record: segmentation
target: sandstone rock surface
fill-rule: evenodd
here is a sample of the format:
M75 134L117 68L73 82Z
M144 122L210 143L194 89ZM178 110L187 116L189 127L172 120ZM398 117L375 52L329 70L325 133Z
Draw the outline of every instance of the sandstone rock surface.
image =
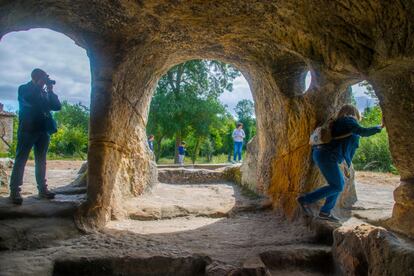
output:
M264 193L264 188L259 185L258 180L257 172L258 155L259 151L258 146L257 136L255 136L247 143L246 148L246 156L240 168L241 174L241 179L240 184L247 187L248 189L253 191L258 192Z
M222 171L218 170L198 169L176 168L167 168L158 170L158 180L162 183L192 184L201 183L215 183L225 180L224 175Z
M295 199L299 193L313 189L321 184L320 175L311 162L308 138L313 129L336 111L346 100L345 92L348 86L364 79L369 80L374 87L385 115L393 158L403 180L414 185L414 149L413 145L414 117L414 44L413 39L414 1L343 0L327 1L320 0L308 1L268 1L258 0L241 2L232 0L216 1L146 1L110 0L94 1L73 0L43 1L5 0L0 3L0 38L9 32L38 27L50 28L66 34L87 51L91 61L92 80L90 134L88 158L88 199L79 211L76 221L81 228L90 229L102 227L113 214L120 213L122 203L125 198L142 194L153 181L151 153L147 150L145 128L150 100L158 80L172 66L193 58L217 59L234 65L244 74L252 90L256 110L258 138L257 173L257 185L271 196L275 207L294 218L297 208ZM400 230L414 229L411 208L397 197L397 207L393 217L396 224L410 222ZM304 93L306 71L311 71L312 79L310 88Z
M11 159L7 158L0 158L0 194L8 194L9 190L9 172L13 165L13 161Z
M412 264L414 261L414 247L412 242L407 243L392 234L383 228L366 225L362 225L354 227L342 227L337 229L334 233L333 255L342 275L414 275L414 270Z
M206 183L202 184L169 184L159 183L149 192L137 198L132 198L125 203L125 207L128 213L129 218L137 220L151 220L168 219L178 217L209 217L214 218L229 217L239 212L254 211L269 209L271 206L265 198L256 195L248 197L243 192L238 185L231 183L221 182L213 184Z

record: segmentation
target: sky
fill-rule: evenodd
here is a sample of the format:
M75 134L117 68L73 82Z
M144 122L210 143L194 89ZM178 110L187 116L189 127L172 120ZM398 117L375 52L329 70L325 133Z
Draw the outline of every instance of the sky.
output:
M5 106L5 110L14 111L18 109L17 98L17 90L19 85L26 83L30 80L30 73L35 68L40 68L44 70L49 74L51 78L57 81L54 89L62 100L66 100L72 103L81 102L89 107L91 86L89 60L85 50L75 44L73 40L60 33L45 29L32 29L28 31L15 32L5 35L0 42L0 100Z
M89 60L85 50L75 44L73 40L60 33L46 29L32 29L28 31L14 32L5 35L0 42L0 59L1 63L0 72L0 101L5 105L5 109L9 111L15 111L18 109L17 96L17 90L18 86L30 81L30 73L35 68L42 68L49 74L51 78L57 81L54 91L58 94L61 100L66 100L71 103L81 103L87 106L90 104L90 94L91 84ZM225 92L220 97L221 102L228 106L228 111L235 115L234 109L238 101L245 99L253 100L250 88L245 78L241 75L234 80L232 92ZM356 96L363 95L363 88L354 85L353 88ZM310 75L306 81L308 86L310 82Z

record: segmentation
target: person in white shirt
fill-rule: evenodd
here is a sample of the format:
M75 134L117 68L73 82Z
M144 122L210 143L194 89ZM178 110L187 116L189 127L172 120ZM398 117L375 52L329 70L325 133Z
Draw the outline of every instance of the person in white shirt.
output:
M242 158L242 153L243 141L245 137L245 133L243 130L243 125L242 123L238 123L237 126L237 128L233 131L232 136L234 143L234 154L233 163L235 163L237 162L236 157L238 157L238 161L241 162Z

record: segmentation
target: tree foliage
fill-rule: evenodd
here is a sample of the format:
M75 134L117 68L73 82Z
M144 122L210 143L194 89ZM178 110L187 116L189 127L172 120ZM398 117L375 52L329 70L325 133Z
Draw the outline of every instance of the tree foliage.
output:
M388 135L385 128L381 133L365 138L361 138L359 147L353 160L356 169L361 170L380 171L397 173L396 169L392 163L392 159L389 147ZM370 127L376 125L380 125L382 120L382 113L379 106L374 106L365 110L363 114L363 118L361 121L361 125L365 127Z
M74 157L84 159L86 158L88 147L88 136L89 114L89 109L80 103L76 104L71 104L66 101L63 101L61 110L52 114L57 123L58 129L57 133L53 134L51 137L48 153L50 158L72 158ZM14 119L13 134L13 142L10 148L9 155L10 157L14 157L16 152L18 124L18 118L17 115ZM33 153L31 153L30 158L33 158Z
M160 79L154 96L151 103L148 119L147 132L155 135L155 152L157 160L160 158L162 151L163 139L170 138L175 138L176 149L180 142L191 135L195 140L188 145L188 151L192 156L194 160L198 154L201 146L205 139L209 138L214 127L218 125L225 112L224 106L219 102L218 97L226 90L231 91L233 87L233 79L241 74L233 67L224 63L217 61L195 60L191 60L184 63L177 65L172 68ZM177 152L175 149L175 156L177 156Z
M71 104L66 101L62 101L62 109L58 112L54 112L54 117L57 123L58 131L51 138L49 149L49 154L62 157L76 156L85 159L86 157L88 146L88 137L89 115L89 109L80 103L76 104Z

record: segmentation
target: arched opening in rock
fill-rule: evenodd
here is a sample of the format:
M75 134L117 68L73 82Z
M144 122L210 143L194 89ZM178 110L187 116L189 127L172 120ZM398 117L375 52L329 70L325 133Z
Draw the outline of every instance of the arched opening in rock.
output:
M310 70L309 70L305 72L302 78L303 85L304 89L303 87L303 93L309 92L308 91L311 85L312 81L312 75Z
M401 176L401 184L396 191L392 228L414 238L414 151L412 135L414 131L414 94L412 37L413 7L412 1L335 1L328 1L314 9L309 7L309 1L245 1L238 6L228 1L77 1L0 1L0 37L8 32L33 27L52 27L77 37L87 50L91 60L92 77L91 123L88 177L88 201L75 218L82 229L102 228L109 219L122 213L119 207L125 198L141 194L151 181L149 159L144 147L146 143L145 127L149 101L158 79L170 66L191 58L203 57L227 59L246 71L256 97L258 125L260 135L257 179L270 194L273 206L291 219L298 208L295 199L299 193L312 189L318 174L310 159L310 148L307 144L310 132L345 101L339 95L349 80L365 76L373 85L379 97L382 110L386 115L392 155ZM325 267L332 248L311 248L305 244L315 239L300 239L301 245L296 247L297 238L308 235L302 224L293 229L276 221L264 228L263 224L276 216L266 216L254 221L247 215L250 226L245 228L245 239L233 235L235 228L244 228L235 220L232 228L213 227L199 235L154 235L149 238L128 233L99 233L71 241L38 250L18 250L2 253L0 267L9 275L21 275L31 271L37 275L50 274L54 266L56 274L93 274L140 274L141 267L159 268L161 263L168 267L188 263L187 259L129 257L136 254L152 256L157 246L162 255L179 255L206 252L219 262L207 268L205 261L197 258L189 260L201 270L184 269L180 272L185 275L206 270L206 274L222 270L226 274L248 273L269 268L282 269L287 264L296 268L317 263L318 270ZM412 274L412 250L386 231L370 226L340 228L335 233L336 244L333 251L336 267L351 274L368 271L377 276L386 271L397 275ZM311 93L303 93L303 83L298 81L307 67L306 62L313 64ZM41 223L37 221L20 228L18 236L14 227L0 227L11 237L34 237L26 230ZM213 233L220 233L207 242L200 237ZM294 239L284 239L276 234L288 232ZM331 237L331 229L325 232L325 237ZM118 258L108 260L105 253ZM51 236L39 235L44 240ZM168 272L179 275L175 269ZM222 252L233 246L233 250Z
M232 135L237 123L243 124L240 134L244 136L237 137L236 140L243 140L243 157L248 142L256 135L256 120L254 103L249 85L241 72L232 66L222 62L211 60L190 60L174 66L164 75L160 78L151 101L146 129L148 136L154 135L154 141L149 142L158 164L178 163L178 149L181 142L185 142L185 164L202 164L227 163L233 160L235 147Z
M389 146L389 141L387 129L384 129L379 133L369 137L361 137L358 148L353 159L353 167L355 170L354 180L358 200L353 207L353 212L355 216L369 221L373 223L383 221L391 217L394 203L393 192L400 182L398 172L393 163ZM360 124L364 127L371 127L381 125L383 115L376 92L369 81L364 80L349 87L348 92L348 102L356 106L360 112L361 116Z
M43 28L35 28L24 31L10 32L3 36L0 45L0 54L2 62L2 71L0 75L0 102L4 102L8 110L18 114L19 105L17 92L19 86L31 81L30 72L35 68L41 68L49 74L50 78L56 80L53 90L57 94L62 105L62 110L53 113L58 128L56 133L51 135L47 158L47 167L46 176L48 188L58 194L53 201L38 200L35 176L34 155L32 150L25 168L24 182L21 186L24 204L32 207L26 210L27 216L48 216L54 214L73 213L79 204L85 200L86 186L73 188L64 187L70 183L82 164L87 159L91 79L89 59L84 49L76 45L72 39L62 33ZM16 115L14 126L14 138L7 155L12 159L15 157L17 140L18 119ZM7 200L8 192L7 186L2 193L2 204L9 204ZM14 208L8 208L8 212L13 212Z
M185 61L170 68L159 80L151 100L146 128L148 137L154 135L154 141L147 142L158 165L158 181L136 198L129 199L123 204L128 217L136 221L135 232L148 233L157 233L190 230L214 223L237 212L242 208L255 208L260 205L259 196L250 191L250 198L246 196L248 188L241 188L237 183L231 183L229 165L240 174L240 164L243 159L245 170L255 182L255 174L257 152L252 151L255 141L249 142L257 134L255 108L249 84L242 74L234 66L219 61L198 59ZM175 154L184 155L184 161L174 165ZM238 123L244 124L241 129L235 130ZM246 143L250 152L246 153ZM246 187L248 181L243 179ZM151 221L159 220L155 224ZM239 155L236 151L241 150Z

